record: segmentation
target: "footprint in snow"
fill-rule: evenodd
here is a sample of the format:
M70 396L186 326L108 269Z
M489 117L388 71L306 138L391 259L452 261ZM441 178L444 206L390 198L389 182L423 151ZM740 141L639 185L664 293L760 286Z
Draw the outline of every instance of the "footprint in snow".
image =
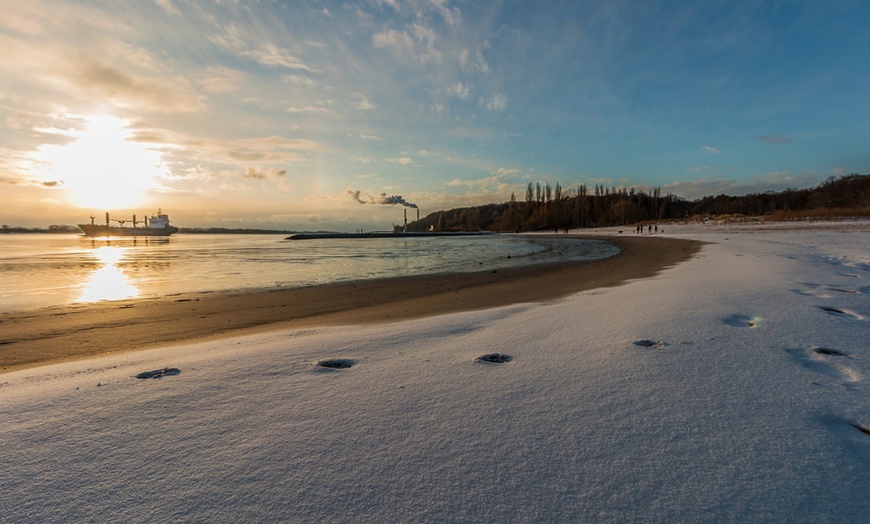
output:
M170 368L169 367L165 368L142 372L134 376L139 379L159 379L165 376L179 375L182 372L177 368Z
M824 415L820 417L820 421L839 437L854 444L860 445L857 449L866 450L865 445L870 434L870 427L867 423L834 415Z
M862 377L859 371L850 366L846 361L854 357L843 351L825 347L817 347L812 349L790 348L785 350L802 366L816 373L844 383L853 383L859 381Z
M723 321L727 325L735 327L745 327L754 328L760 323L761 319L759 316L752 316L740 314L736 314L725 318Z
M839 357L852 357L848 353L835 349L823 347L816 347L813 351L819 354L828 356Z
M510 362L514 359L510 355L499 353L490 353L475 358L474 362L492 363L498 364Z
M667 347L669 344L665 342L661 341L654 340L648 339L634 341L634 345L640 347L652 348L659 349Z
M861 317L849 311L829 306L816 306L820 309L831 315L841 317L847 317L856 319L860 319Z
M824 286L817 284L813 284L807 283L805 289L795 289L794 292L801 295L824 299L829 299L834 297L836 293L857 294L860 292L856 289L831 286Z
M318 360L315 364L316 367L324 368L329 369L346 369L350 368L355 364L355 360L349 359L334 358L332 359L324 359Z

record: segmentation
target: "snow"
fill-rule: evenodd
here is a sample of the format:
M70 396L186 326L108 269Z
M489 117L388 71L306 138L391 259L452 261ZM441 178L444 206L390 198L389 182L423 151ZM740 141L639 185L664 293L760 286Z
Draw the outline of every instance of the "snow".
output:
M870 436L859 428L870 428L870 225L866 222L834 228L783 229L727 225L665 225L666 234L710 243L694 258L653 278L586 292L553 303L517 305L385 325L284 331L112 356L0 374L0 520L13 522L268 521L301 522L771 522L866 522L870 511ZM134 379L138 373L167 368L180 370L154 379ZM474 359L493 352L513 357L503 364ZM332 368L315 365L331 359L350 366Z

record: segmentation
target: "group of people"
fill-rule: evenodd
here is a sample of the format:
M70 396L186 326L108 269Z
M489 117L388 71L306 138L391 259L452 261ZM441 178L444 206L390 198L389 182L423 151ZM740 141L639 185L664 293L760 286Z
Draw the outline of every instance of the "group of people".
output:
M649 233L653 233L653 229L657 234L658 232L658 227L657 225L649 224L647 227L647 232ZM643 234L644 232L644 227L643 225L640 225L636 226L636 233L639 234Z

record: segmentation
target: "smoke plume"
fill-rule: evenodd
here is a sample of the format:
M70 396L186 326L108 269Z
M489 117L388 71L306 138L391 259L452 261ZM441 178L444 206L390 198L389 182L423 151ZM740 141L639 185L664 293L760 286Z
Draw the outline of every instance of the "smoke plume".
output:
M381 193L376 196L356 190L348 190L347 193L354 200L362 204L395 205L400 205L411 208L417 209L419 207L415 204L407 201L400 195L395 195L389 196L385 193Z

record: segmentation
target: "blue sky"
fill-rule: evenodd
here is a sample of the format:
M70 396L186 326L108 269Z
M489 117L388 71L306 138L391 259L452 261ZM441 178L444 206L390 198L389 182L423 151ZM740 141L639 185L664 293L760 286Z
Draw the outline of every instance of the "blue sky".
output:
M401 206L381 204L381 193L416 204L424 215L439 209L504 201L533 181L557 183L570 190L581 184L653 188L687 198L812 186L833 175L870 172L870 67L870 2L597 1L495 2L431 0L377 0L358 2L143 0L137 2L33 0L6 3L0 25L0 188L6 201L0 222L13 225L73 223L106 210L121 216L164 208L180 226L271 227L302 229L386 229L402 220Z

